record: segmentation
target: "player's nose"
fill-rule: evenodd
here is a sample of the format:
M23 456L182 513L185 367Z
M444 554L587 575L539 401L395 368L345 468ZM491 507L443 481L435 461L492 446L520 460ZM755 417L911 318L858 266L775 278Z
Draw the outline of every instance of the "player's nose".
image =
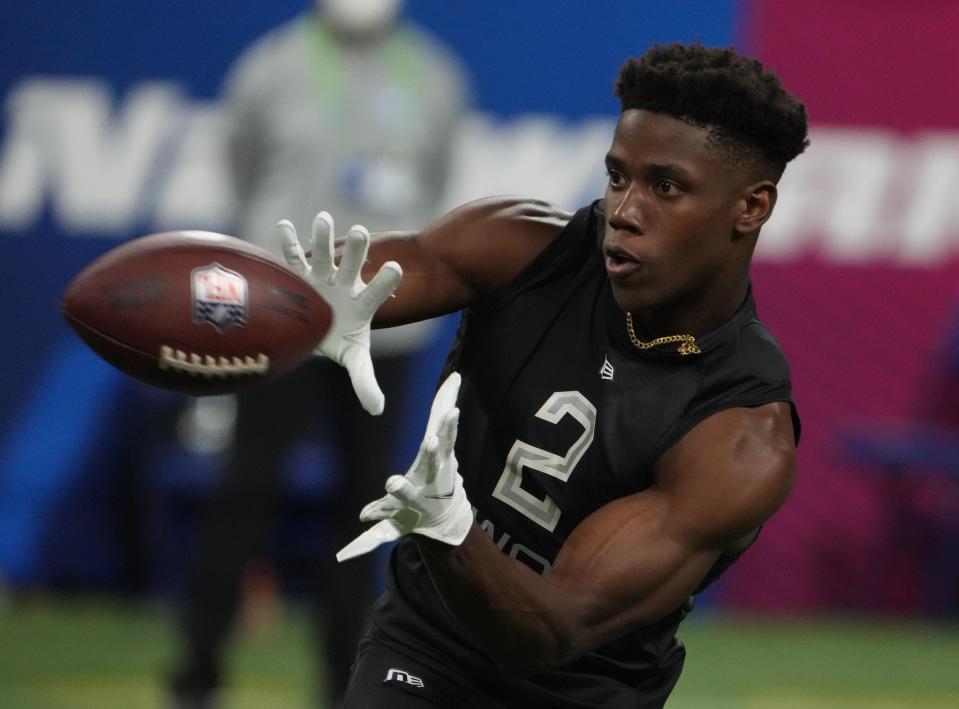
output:
M610 227L617 231L624 231L639 235L645 231L645 213L638 191L635 186L631 186L620 194L616 195L611 198L608 195L606 205L607 217Z

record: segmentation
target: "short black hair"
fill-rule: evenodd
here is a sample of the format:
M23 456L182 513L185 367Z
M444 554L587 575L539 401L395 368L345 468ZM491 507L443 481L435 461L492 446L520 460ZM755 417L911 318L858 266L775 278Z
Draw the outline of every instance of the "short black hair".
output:
M809 143L806 111L802 102L784 90L777 75L765 69L758 60L741 55L732 47L714 48L696 44L672 43L652 46L642 57L630 59L621 67L615 87L615 95L619 97L623 110L640 109L666 114L711 129L717 146L736 161L760 162L778 180L788 162L804 151Z

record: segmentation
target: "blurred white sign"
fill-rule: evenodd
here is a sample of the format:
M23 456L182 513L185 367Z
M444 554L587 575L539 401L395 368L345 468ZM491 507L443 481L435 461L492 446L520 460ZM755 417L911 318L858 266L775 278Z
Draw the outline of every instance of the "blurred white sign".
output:
M190 101L176 84L144 81L115 103L109 84L99 79L32 77L15 86L5 99L7 123L0 147L0 230L15 235L34 226L48 203L59 228L64 232L111 237L128 233L134 224L150 223L154 230L196 228L216 229L227 223L228 195L220 158L218 114L214 103ZM942 259L959 245L959 133L929 133L908 137L885 130L817 127L811 133L812 146L785 171L776 212L760 238L757 259L782 260L813 250L836 262L857 262L878 259L923 263ZM491 194L525 194L575 209L602 194L605 179L603 161L615 123L609 116L571 124L546 116L527 116L500 123L476 114L463 128L446 202L450 206Z

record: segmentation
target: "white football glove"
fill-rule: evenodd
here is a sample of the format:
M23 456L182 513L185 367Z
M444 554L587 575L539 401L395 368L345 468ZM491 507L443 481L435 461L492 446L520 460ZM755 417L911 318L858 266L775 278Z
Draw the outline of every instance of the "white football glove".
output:
M364 226L356 225L349 230L339 268L334 261L334 227L332 215L322 210L313 220L308 250L313 252L309 262L291 221L283 220L276 224L284 256L288 265L311 284L332 309L332 323L328 332L314 352L335 361L347 369L355 392L364 410L378 416L384 409L384 396L375 378L370 352L370 330L373 314L393 293L402 277L402 268L394 261L384 263L368 285L362 281L361 270L366 259L371 236Z
M359 516L363 522L378 522L337 553L337 560L341 562L369 552L381 545L411 533L420 534L454 546L462 543L474 522L472 508L466 496L454 451L459 415L456 402L461 376L454 372L444 382L434 398L424 437L415 460L405 476L393 475L386 482L387 495L365 506Z

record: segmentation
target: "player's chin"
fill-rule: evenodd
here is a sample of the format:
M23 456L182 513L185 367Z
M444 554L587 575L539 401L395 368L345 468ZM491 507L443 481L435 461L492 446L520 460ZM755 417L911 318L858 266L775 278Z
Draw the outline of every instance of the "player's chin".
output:
M639 284L635 282L625 283L619 282L615 279L611 279L611 288L614 299L620 309L626 312L635 312L654 307L662 301L662 295L652 283Z

